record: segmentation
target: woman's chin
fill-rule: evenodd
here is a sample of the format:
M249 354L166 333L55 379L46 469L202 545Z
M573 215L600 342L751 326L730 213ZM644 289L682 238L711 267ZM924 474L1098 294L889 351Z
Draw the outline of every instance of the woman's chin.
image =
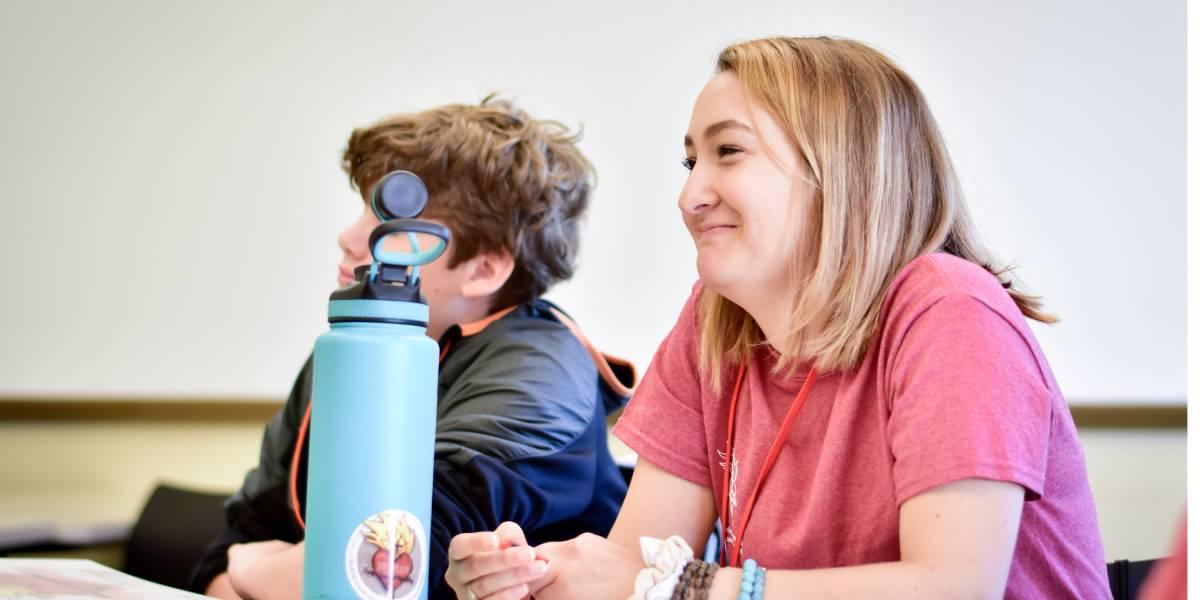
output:
M696 263L697 273L699 278L706 288L722 295L727 295L723 292L735 284L733 274L729 268L717 261L712 260L708 260L702 255L698 255Z

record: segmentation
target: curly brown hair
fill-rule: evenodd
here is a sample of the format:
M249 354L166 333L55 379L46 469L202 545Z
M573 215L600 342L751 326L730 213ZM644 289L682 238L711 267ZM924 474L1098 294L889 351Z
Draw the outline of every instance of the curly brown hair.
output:
M492 301L493 310L530 301L544 294L551 286L572 276L578 247L579 225L587 207L596 176L593 167L576 146L583 132L572 133L558 121L534 119L508 101L489 95L478 105L447 105L416 113L393 115L351 133L341 164L356 189L367 192L386 173L399 169L409 170L423 179L431 195L423 217L443 221L453 233L448 266L452 268L481 253L506 251L514 257L514 271Z

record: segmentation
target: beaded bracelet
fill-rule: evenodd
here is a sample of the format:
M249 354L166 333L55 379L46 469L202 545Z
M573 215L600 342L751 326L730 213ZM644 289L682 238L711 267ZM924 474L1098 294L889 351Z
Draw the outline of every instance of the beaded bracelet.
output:
M696 588L698 600L707 600L709 592L712 586L713 579L716 573L719 569L719 564L711 562L706 562L703 567L702 576L696 583Z
M699 560L693 560L686 565L672 592L671 600L707 600L714 576L719 567L716 563L712 563Z
M700 561L691 560L684 568L674 588L671 596L671 600L687 600L688 593L697 568Z
M757 567L757 562L753 559L747 559L743 565L743 575L739 593L738 600L762 600L765 587L765 577L766 569Z

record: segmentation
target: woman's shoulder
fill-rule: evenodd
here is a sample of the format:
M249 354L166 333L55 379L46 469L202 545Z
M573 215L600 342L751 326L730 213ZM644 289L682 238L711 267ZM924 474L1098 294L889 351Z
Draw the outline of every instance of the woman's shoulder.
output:
M988 269L964 259L946 254L937 253L920 256L900 271L890 288L881 312L880 333L877 349L886 357L896 358L907 348L953 357L961 364L982 357L991 367L978 366L983 370L993 369L1007 359L1012 374L1023 368L1043 385L1052 390L1056 389L1049 366L1025 317L1001 281Z
M935 252L921 255L904 267L892 281L884 301L888 313L917 315L946 298L971 298L1009 319L1021 319L1021 313L1002 284L992 272L977 264L947 253Z

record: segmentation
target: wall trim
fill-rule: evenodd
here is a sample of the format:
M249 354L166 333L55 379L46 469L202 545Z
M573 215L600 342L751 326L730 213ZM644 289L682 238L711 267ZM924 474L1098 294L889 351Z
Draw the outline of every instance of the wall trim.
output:
M0 422L27 421L150 421L167 422L196 421L265 423L279 410L283 401L266 398L154 398L24 397L0 396ZM1108 428L1123 429L1170 428L1187 429L1187 406L1178 404L1085 404L1070 407L1078 428Z
M1078 428L1142 429L1147 428L1187 429L1187 405L1174 404L1136 405L1132 404L1090 405L1071 405L1071 412Z
M136 399L71 397L37 398L0 396L0 422L23 421L92 421L217 422L253 422L266 423L283 405L282 401L263 398L234 398L208 399L204 398Z

